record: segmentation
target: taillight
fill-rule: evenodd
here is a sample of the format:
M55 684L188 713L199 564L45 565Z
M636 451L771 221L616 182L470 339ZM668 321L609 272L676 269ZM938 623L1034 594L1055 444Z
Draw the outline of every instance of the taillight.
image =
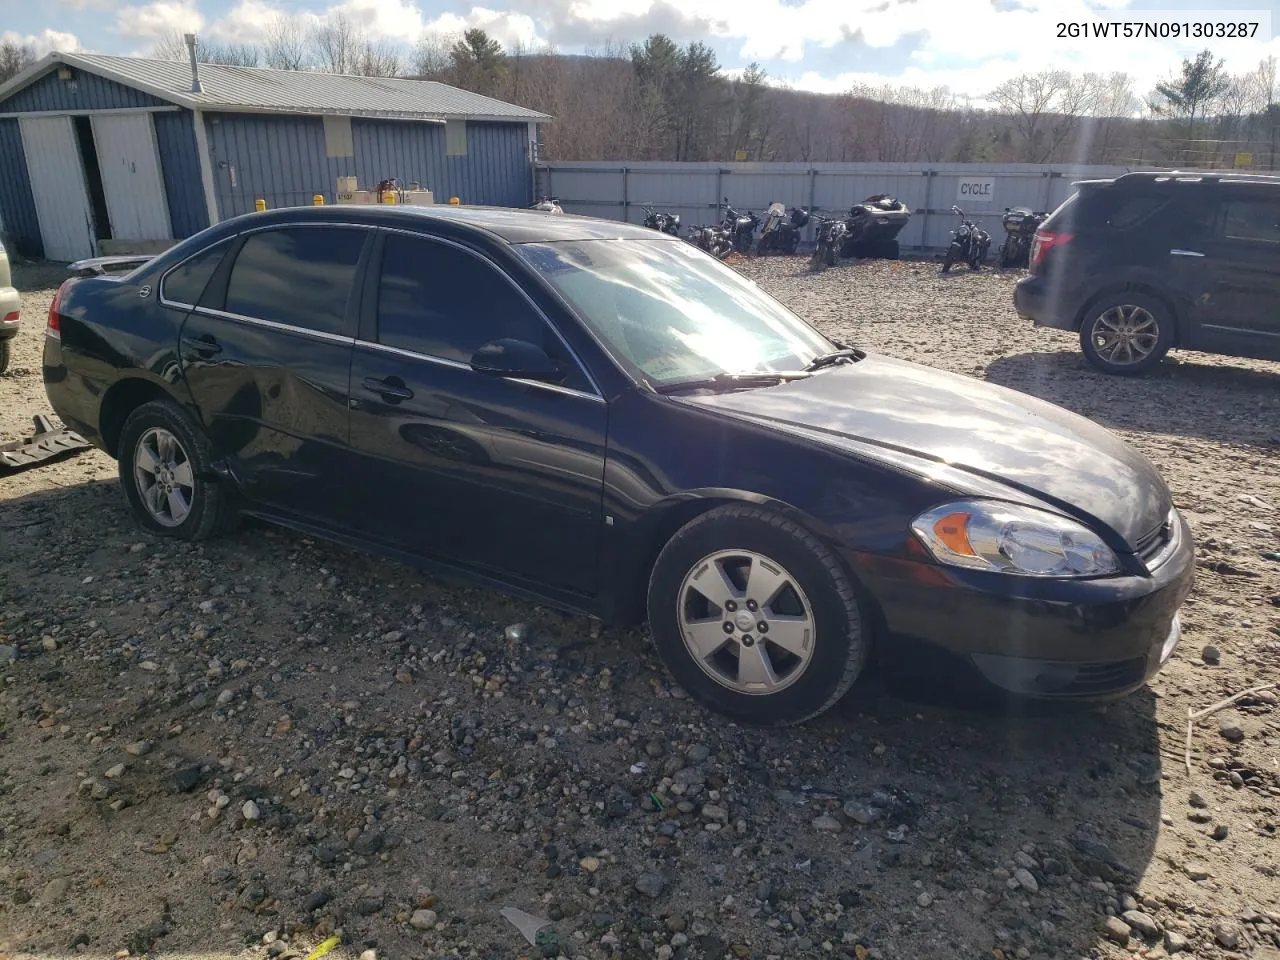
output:
M13 311L3 317L3 323L17 323L20 319L20 313L17 311Z
M46 335L55 338L60 338L60 318L59 309L63 292L71 280L67 279L60 285L51 302L48 317Z
M1034 236L1031 247L1029 258L1030 266L1036 266L1040 264L1047 253L1052 247L1064 245L1072 240L1072 234L1038 230Z

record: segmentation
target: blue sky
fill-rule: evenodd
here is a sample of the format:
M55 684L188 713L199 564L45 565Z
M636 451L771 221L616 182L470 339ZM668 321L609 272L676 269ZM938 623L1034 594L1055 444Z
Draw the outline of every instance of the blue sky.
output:
M805 89L838 92L858 83L948 87L977 97L1011 75L1049 67L1131 74L1142 92L1175 68L1180 60L1207 45L1239 72L1253 68L1262 57L1280 52L1265 21L1257 37L1249 40L1056 39L1059 21L1161 20L1196 12L1220 21L1238 9L1241 19L1274 19L1280 28L1280 0L1227 0L1218 11L1202 0L481 0L150 0L0 0L0 37L31 42L40 53L58 49L144 55L165 31L194 29L209 41L246 42L260 38L263 26L280 13L311 25L339 10L377 39L410 45L422 36L446 36L472 25L484 27L507 44L551 45L564 52L579 52L611 42L627 43L661 31L682 42L697 39L712 45L724 66L732 70L758 59L774 80Z

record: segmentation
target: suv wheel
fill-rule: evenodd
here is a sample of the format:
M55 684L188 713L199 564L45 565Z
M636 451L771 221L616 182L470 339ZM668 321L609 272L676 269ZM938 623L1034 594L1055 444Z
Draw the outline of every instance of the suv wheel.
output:
M867 662L868 644L854 584L833 553L814 534L783 516L753 505L728 505L699 516L677 532L660 553L649 584L648 621L658 653L677 682L707 707L747 722L776 725L797 723L830 709L848 690Z
M1172 345L1174 334L1174 324L1171 311L1158 300L1137 292L1124 292L1099 300L1089 308L1080 329L1081 350L1091 365L1108 374L1133 375L1144 373L1159 364Z

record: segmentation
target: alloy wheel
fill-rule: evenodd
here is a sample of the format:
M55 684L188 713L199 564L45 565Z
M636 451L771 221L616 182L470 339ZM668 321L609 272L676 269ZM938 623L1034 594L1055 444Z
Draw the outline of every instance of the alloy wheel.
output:
M1150 312L1141 306L1125 304L1112 307L1097 316L1093 322L1090 334L1094 349L1103 360L1119 366L1126 366L1139 363L1149 357L1156 348L1160 333L1158 322Z
M694 565L682 582L679 592L678 626L688 654L710 678L737 693L767 696L784 690L800 678L812 660L816 631L812 606L796 579L784 567L760 553L744 550L724 550L709 555Z
M157 426L144 431L135 448L134 459L134 478L141 501L155 522L167 527L179 527L190 514L194 497L194 476L190 458L177 437L169 430Z

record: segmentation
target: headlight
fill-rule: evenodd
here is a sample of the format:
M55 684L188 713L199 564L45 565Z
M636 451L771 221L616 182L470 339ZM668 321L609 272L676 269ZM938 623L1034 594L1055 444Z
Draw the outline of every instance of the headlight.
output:
M1116 555L1096 534L1074 520L1034 508L992 501L960 501L942 505L923 514L912 523L912 530L940 563L974 569L1028 576L1069 578L1102 576L1117 573L1121 568Z

